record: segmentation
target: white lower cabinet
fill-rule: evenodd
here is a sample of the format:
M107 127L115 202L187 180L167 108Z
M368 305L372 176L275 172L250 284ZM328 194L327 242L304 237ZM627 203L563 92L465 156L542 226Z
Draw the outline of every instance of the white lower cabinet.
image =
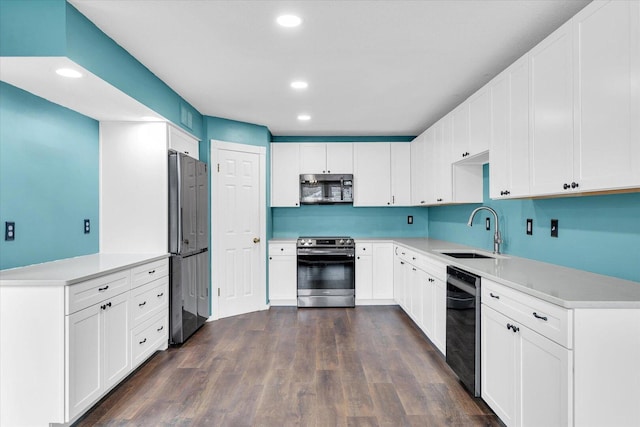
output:
M440 263L405 247L397 245L394 249L394 297L396 301L441 352L445 355L446 347L446 289L445 285L446 265Z
M565 347L543 333L555 329L565 329L567 334L553 334L559 341L571 342L572 324L554 321L563 318L560 307L555 308L561 312L549 313L547 304L534 298L503 287L487 280L483 280L481 316L481 396L507 426L565 426L573 424L573 350Z
M393 244L389 242L356 241L355 280L355 288L356 304L370 305L385 304L392 304L394 300L394 271Z
M280 242L276 243L273 242L269 244L269 300L271 305L275 306L284 305L293 306L297 305L297 271L296 248L296 243L293 241L284 243Z
M73 423L127 376L137 366L157 350L166 349L168 344L168 262L166 258L140 264L145 259L132 255L129 265L121 260L128 255L92 255L51 263L52 267L42 264L37 267L45 271L50 267L52 278L60 274L57 264L65 262L68 271L79 271L92 278L71 284L62 281L58 284L46 286L5 286L1 288L0 303L10 299L13 306L3 304L0 313L0 337L2 337L0 397L0 426L43 426ZM143 323L153 330L143 355L132 348L132 337ZM111 266L113 259L118 259L116 272L87 274L95 264ZM35 319L29 319L20 314L33 307L42 307Z
M67 385L69 392L68 409L68 418L72 419L107 390L116 384L129 373L131 365L129 350L129 293L126 292L101 303L92 306L68 316L67 335L69 339L69 351Z

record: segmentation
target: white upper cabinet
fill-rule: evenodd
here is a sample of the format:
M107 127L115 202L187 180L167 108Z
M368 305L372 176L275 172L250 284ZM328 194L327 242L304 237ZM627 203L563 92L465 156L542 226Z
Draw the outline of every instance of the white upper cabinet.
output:
M411 199L411 152L409 143L393 143L381 142L379 143L360 143L354 144L354 206L409 206Z
M469 105L466 101L452 111L453 129L453 150L452 161L460 160L470 155L469 136Z
M327 173L336 174L353 174L353 143L328 143L326 146L326 161Z
M573 176L573 87L572 35L570 23L567 23L534 48L530 53L531 91L530 106L531 121L530 132L531 190L533 194L554 194L570 188Z
M486 85L478 91L468 100L469 106L469 141L468 156L473 156L488 150L489 146L491 127L491 122L490 99L488 87L490 85Z
M168 130L169 148L199 160L199 141L195 138L189 135L183 131L173 126L168 126Z
M353 143L300 143L300 159L299 161L301 174L349 174L353 173Z
M490 198L522 197L529 194L529 57L525 55L492 81L490 88L492 121L490 152Z
M450 203L453 201L452 176L452 169L451 165L452 161L453 131L453 119L452 115L447 115L436 124L436 129L433 154L434 158L434 177L433 192L435 204L446 203Z
M411 204L415 206L427 206L428 190L427 186L428 182L427 173L428 168L427 163L427 152L426 131L413 140L410 144L411 157L410 161L411 185Z
M354 206L386 206L391 205L391 189L390 185L391 179L390 143L359 143L354 145Z
M640 22L640 3L636 1L612 1L608 2L595 2L575 16L573 26L574 41L575 119L573 178L582 192L606 189L615 189L640 185Z
M300 195L299 192L299 162L300 144L294 143L271 143L271 207L295 207L299 206Z
M638 2L598 1L589 5L568 22L533 49L530 56L531 88L530 96L531 118L530 134L531 196L612 190L637 187L640 183L640 99L638 82L640 78L640 23Z
M391 169L391 202L393 206L411 206L411 150L410 143L406 142L390 143Z

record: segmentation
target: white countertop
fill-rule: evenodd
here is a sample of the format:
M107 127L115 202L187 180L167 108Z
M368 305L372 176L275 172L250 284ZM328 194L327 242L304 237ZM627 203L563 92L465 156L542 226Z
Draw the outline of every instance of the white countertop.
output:
M167 258L170 254L143 254L99 253L60 260L0 271L0 286L65 286L91 279L98 276L137 266L146 263Z
M492 255L484 250L450 242L426 238L355 238L359 242L390 241L421 253L446 264L453 265L480 276L557 305L567 308L640 308L640 283L566 267L505 254L495 259L465 259L455 258L441 254L438 250L466 250ZM295 242L295 239L278 239L279 242Z

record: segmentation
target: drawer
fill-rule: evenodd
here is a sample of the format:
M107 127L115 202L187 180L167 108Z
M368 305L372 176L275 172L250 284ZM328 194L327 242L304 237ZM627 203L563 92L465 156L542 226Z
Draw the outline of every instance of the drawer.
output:
M356 241L356 255L372 255L373 253L373 244L371 243L357 243Z
M132 296L131 311L132 326L135 327L160 312L168 313L168 277L166 276L145 285L139 287L131 291Z
M130 287L130 270L126 269L118 272L109 274L72 285L67 286L65 290L66 302L66 307L65 314L70 314L83 309L124 292L129 291Z
M426 272L432 276L446 283L446 271L447 265L436 260L431 259L429 256L423 256L423 266Z
M132 282L131 289L136 288L143 285L165 276L168 276L169 272L169 266L168 259L161 259L163 260L156 261L141 265L132 269Z
M131 346L132 368L136 367L143 362L152 354L157 350L165 348L168 344L168 317L166 313L163 313L147 320L131 331Z
M572 349L573 319L571 310L566 309L483 278L481 283L482 303L509 317L568 349Z
M296 243L270 243L269 246L269 256L286 255L296 255Z

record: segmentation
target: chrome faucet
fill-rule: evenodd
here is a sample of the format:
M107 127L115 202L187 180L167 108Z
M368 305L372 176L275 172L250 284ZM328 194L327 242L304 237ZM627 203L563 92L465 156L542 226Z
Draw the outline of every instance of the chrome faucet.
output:
M477 212L482 210L486 210L492 213L494 217L495 223L494 244L494 248L493 252L496 254L500 254L500 245L502 242L499 226L499 222L497 212L490 207L482 206L473 210L469 218L468 222L468 226L472 226L473 219Z

